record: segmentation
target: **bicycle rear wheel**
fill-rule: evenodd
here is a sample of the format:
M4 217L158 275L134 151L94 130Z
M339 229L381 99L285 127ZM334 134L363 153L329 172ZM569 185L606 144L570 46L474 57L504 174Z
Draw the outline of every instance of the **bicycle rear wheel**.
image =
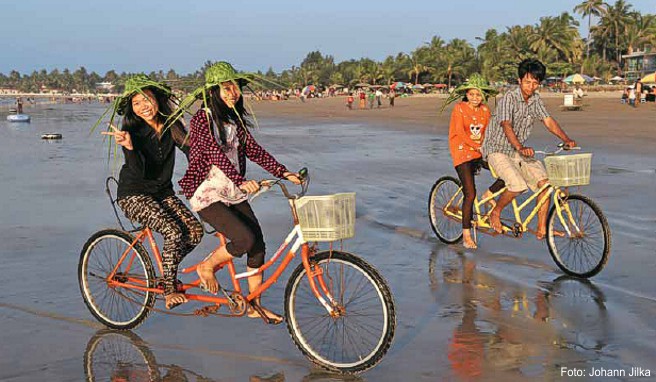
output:
M453 244L459 242L462 238L462 202L463 196L461 188L461 184L459 180L449 176L444 176L436 181L431 190L428 203L428 209L431 227L434 232L441 241L448 244ZM455 214L459 214L460 219L446 214L447 211Z
M155 276L150 258L141 244L137 243L130 249L134 238L124 231L109 229L96 232L85 244L81 253L78 269L79 285L85 303L93 315L106 326L115 329L131 329L139 325L148 315L155 302L155 293L125 287L112 285L111 282L120 282L137 286L153 288L155 283ZM124 253L130 251L111 280L109 276Z
M608 261L611 243L610 229L606 218L599 207L590 199L581 195L572 194L568 196L561 202L563 206L568 205L570 213L564 208L562 212L564 224L559 217L554 206L552 207L547 220L547 244L552 257L560 269L570 275L587 278L595 275L600 272ZM568 229L571 234L567 233Z
M396 321L393 297L385 281L375 269L363 260L349 253L333 251L318 253L310 259L315 268L320 267L323 272L321 276L337 303L338 316L332 317L317 299L311 290L305 269L302 264L297 267L290 278L285 291L285 311L287 319L287 327L293 341L303 354L316 364L326 369L343 373L359 373L376 365L383 357L389 348L393 339Z

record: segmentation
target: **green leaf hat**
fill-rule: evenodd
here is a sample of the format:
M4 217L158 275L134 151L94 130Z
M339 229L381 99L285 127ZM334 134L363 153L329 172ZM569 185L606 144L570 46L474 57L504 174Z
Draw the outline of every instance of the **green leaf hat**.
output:
M477 89L481 93L484 102L487 102L488 97L492 96L493 97L497 95L498 91L494 87L490 86L488 81L484 77L477 73L470 75L466 82L460 85L452 91L442 106L441 111L442 111L450 104L464 97L469 89Z
M220 61L211 65L205 72L205 83L197 88L181 101L177 109L169 118L167 125L169 124L169 121L174 121L186 112L188 112L191 107L197 100L202 99L206 106L208 103L208 91L212 88L219 86L223 83L230 81L241 87L245 86L252 83L261 86L265 81L277 86L281 86L254 73L239 72L229 63L225 61ZM254 116L251 109L249 113Z
M169 99L175 100L176 98L172 92L170 87L165 84L153 80L143 74L137 74L129 77L125 82L125 89L123 93L115 99L113 103L109 106L94 125L91 130L92 133L97 126L101 123L105 116L111 112L109 124L113 124L117 114L118 116L124 116L128 105L134 95L139 94L145 95L144 90L151 88L152 89L156 89L161 91L169 97ZM106 130L110 130L109 126Z

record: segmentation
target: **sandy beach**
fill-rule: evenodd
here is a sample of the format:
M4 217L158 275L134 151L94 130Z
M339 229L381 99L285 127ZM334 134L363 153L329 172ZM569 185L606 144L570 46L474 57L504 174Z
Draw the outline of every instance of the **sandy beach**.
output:
M259 101L251 102L258 118L283 118L290 121L314 124L339 123L364 123L396 130L422 132L440 134L447 134L451 107L439 112L445 96L418 95L404 98L396 98L395 105L392 109L385 99L381 108L359 110L356 103L353 110L349 110L345 107L346 97L338 97L323 99L310 99L303 103L296 99L284 101ZM653 153L653 147L644 143L653 140L656 127L656 103L641 104L638 109L634 109L625 104L620 103L620 93L592 93L584 98L582 111L566 111L559 107L563 103L561 94L548 93L542 96L548 109L565 130L582 146L600 147L606 143L612 142L607 149L621 151L626 150ZM534 129L535 137L542 137L550 134L537 123ZM494 111L495 102L491 100L490 105Z
M447 146L448 110L439 116L439 97L398 98L396 108L347 111L343 98L253 103L260 126L254 137L289 168L311 168L311 195L356 191L356 237L344 242L345 250L357 254L377 268L390 285L395 300L397 325L394 343L380 364L358 377L328 374L314 367L294 346L284 325L271 327L257 320L221 318L177 317L154 312L137 330L121 333L103 330L84 305L78 286L77 270L81 247L96 230L118 226L104 191L104 180L116 169L99 134L88 134L104 107L96 104L29 106L32 124L9 124L0 111L0 176L3 180L0 215L0 255L3 272L0 311L0 381L109 381L129 375L155 381L452 381L492 381L561 380L563 367L590 371L601 368L626 372L640 366L656 376L656 321L656 289L653 282L656 221L656 159L653 134L656 105L646 104L635 110L611 98L589 96L582 112L558 111L559 97L546 97L547 107L584 149L594 153L591 185L576 190L594 199L606 214L613 234L610 260L602 272L588 281L566 277L550 258L547 246L528 234L520 240L480 235L478 251L439 242L429 227L426 203L432 184L443 174L455 175ZM263 227L269 256L291 227L286 201L270 192L252 205ZM265 296L267 307L282 312L284 289L293 264ZM183 267L196 263L218 244L209 235L182 263ZM557 141L536 124L530 144L541 148ZM39 138L46 131L64 134L61 141L47 142ZM187 167L183 156L179 154L174 177L177 181ZM249 163L249 175L256 180L267 175L255 165ZM199 306L193 303L176 310L188 313ZM477 179L478 184L490 184L488 174ZM228 281L219 271L219 280Z

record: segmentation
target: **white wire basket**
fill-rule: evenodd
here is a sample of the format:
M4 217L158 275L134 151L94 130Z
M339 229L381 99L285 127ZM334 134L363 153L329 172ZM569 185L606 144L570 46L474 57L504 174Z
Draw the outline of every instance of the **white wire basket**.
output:
M544 161L550 183L555 186L563 187L587 185L590 183L591 161L592 153L584 153L582 154L548 156L544 158Z
M316 196L305 196L296 200L295 201L300 227L305 241L332 241L345 239L353 237L355 233L355 193L339 193L339 194Z

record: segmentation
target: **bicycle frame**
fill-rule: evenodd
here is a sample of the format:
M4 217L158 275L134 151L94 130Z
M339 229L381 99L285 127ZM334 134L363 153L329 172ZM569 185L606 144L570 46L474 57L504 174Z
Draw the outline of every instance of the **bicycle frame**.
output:
M314 251L303 238L302 232L299 225L294 201L289 199L290 206L294 220L294 227L272 257L258 269L241 273L237 273L232 259L215 267L215 272L227 266L234 290L238 294L243 295L239 280L263 273L267 269L271 267L278 259L283 258L271 276L264 280L256 290L245 296L245 300L249 302L257 298L273 284L274 284L295 256L299 248L301 249L301 260L306 271L312 292L329 314L334 315L338 314L337 304L324 280L322 268L313 266L309 259L314 255ZM123 253L112 271L107 277L106 281L111 286L162 294L164 289L149 287L146 280L134 277L126 277L124 282L117 280L116 275L122 264L127 261L124 272L128 272L137 254L134 250L135 245L148 241L159 270L159 275L163 274L162 258L150 228L144 227L136 236L134 240ZM187 299L202 302L213 303L219 306L223 304L227 305L232 302L227 296L223 297L200 294L193 294L185 293ZM200 278L189 283L183 284L181 290L186 291L200 287ZM183 275L195 271L200 262L192 266L179 270ZM219 238L221 247L226 244L226 238L221 234L216 232L215 236ZM283 257L284 250L290 248Z
M559 187L554 186L547 182L522 203L518 204L516 198L511 201L515 221L520 227L522 233L528 231L528 226L537 214L540 208L552 197L559 219L570 237L574 235L563 217L563 210L567 213L569 223L574 227L577 234L581 232L573 218L568 204L560 202L566 197L567 193ZM474 204L476 215L476 226L479 228L491 228L486 215L481 214L481 206L492 200L504 192L506 188L504 188L486 198L479 201L477 196L475 197ZM456 205L460 205L464 197L462 191L462 187L460 187L445 206L443 211L446 215L458 220L462 220L462 211L454 212L448 208L456 199ZM546 193L537 203L526 218L522 220L521 213L534 199L535 201L544 190ZM512 232L513 227L502 226L503 233Z

